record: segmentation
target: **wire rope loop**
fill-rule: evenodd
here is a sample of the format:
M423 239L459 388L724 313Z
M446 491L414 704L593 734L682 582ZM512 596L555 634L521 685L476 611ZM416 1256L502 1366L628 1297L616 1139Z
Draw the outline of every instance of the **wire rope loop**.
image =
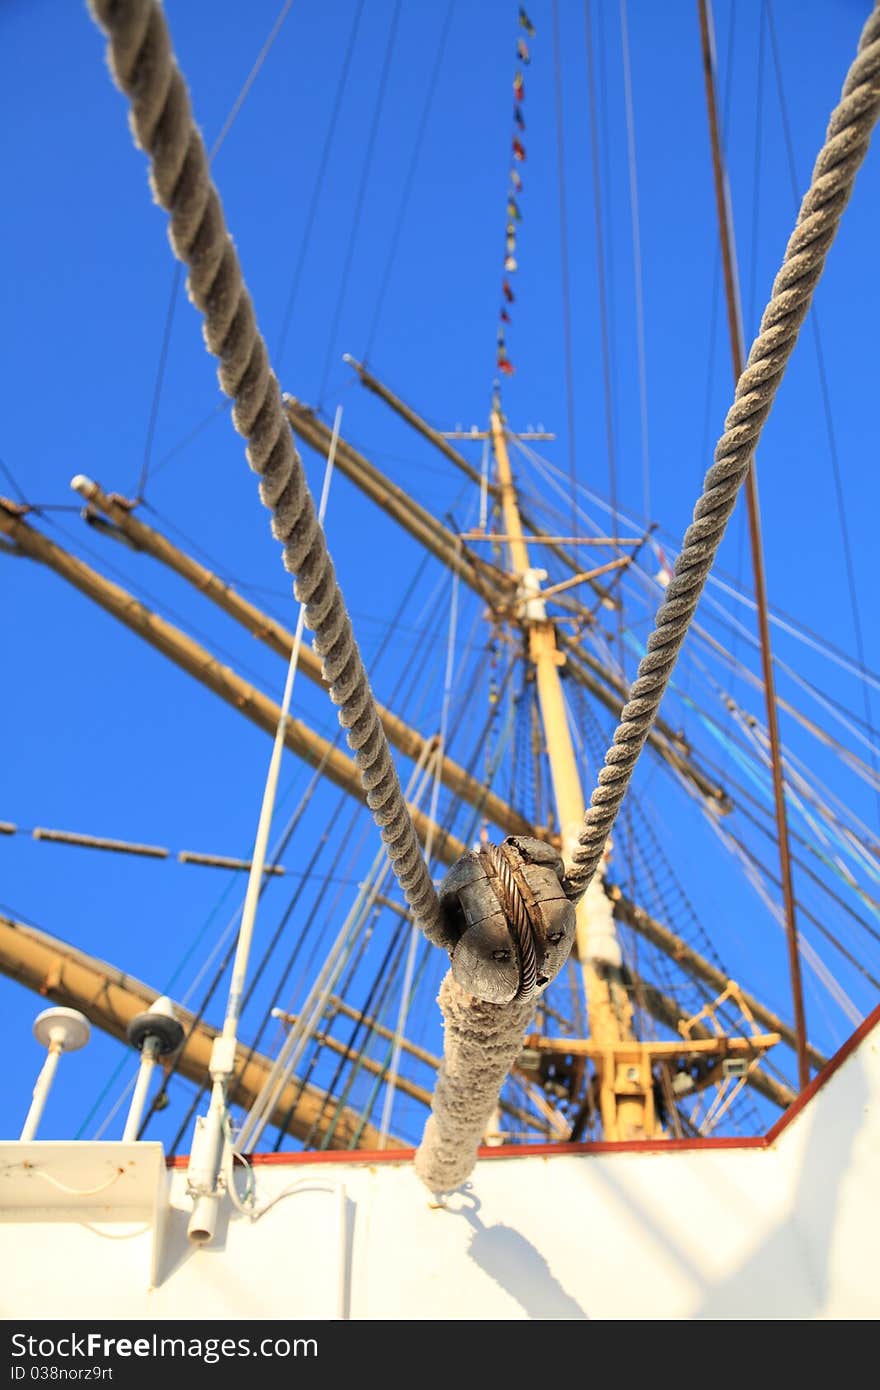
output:
M475 999L495 1005L527 1003L556 976L567 958L574 939L575 911L562 889L562 861L556 850L545 842L526 836L509 836L500 847L489 843L460 857L447 874L439 890L442 918L451 941L452 973L457 983Z
M511 866L500 848L492 843L481 848L480 858L489 865L497 880L494 886L509 925L516 952L519 972L519 986L515 997L519 1000L526 1001L532 998L537 990L539 981L535 930L524 899L515 880ZM540 984L546 984L545 978L540 976Z

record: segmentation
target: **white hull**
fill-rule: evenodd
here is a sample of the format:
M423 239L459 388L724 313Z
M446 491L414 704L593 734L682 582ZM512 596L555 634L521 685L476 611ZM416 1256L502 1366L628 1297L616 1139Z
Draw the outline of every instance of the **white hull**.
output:
M610 1152L595 1145L580 1151L481 1158L470 1185L437 1210L407 1161L311 1155L255 1162L258 1203L295 1188L255 1224L224 1202L215 1242L202 1249L189 1244L185 1170L165 1171L161 1145L6 1143L0 1153L4 1257L3 1318L285 1319L748 1318L877 1318L880 1314L876 1253L880 1243L880 1193L876 1179L880 1139L880 1010L856 1042L832 1063L814 1094L771 1141L701 1143Z

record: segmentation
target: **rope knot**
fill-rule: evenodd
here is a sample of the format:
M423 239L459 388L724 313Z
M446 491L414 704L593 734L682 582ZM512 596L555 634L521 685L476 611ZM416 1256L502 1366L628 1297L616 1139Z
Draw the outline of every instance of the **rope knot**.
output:
M575 910L562 888L563 864L558 852L545 842L525 836L510 836L499 846L489 844L462 856L449 871L439 889L441 912L451 942L452 976L461 987L481 1001L494 1004L527 1001L551 982L568 958L575 932Z

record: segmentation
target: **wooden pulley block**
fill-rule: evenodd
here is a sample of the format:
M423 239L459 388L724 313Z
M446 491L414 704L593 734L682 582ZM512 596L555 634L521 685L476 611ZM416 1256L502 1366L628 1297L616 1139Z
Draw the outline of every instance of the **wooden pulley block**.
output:
M489 844L462 856L449 871L439 889L440 902L453 945L451 949L452 973L457 983L470 994L487 1003L502 1004L529 999L553 980L569 956L575 933L575 909L562 888L564 865L556 849L542 841L526 836L510 836L499 846Z

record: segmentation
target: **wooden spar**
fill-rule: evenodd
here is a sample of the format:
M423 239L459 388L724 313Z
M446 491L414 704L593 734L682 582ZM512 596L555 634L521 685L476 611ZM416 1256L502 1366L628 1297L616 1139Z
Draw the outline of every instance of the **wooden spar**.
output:
M721 1040L714 1036L666 1041L654 1041L650 1043L651 1054L657 1058L665 1057L675 1058L685 1053L695 1056L709 1055L717 1050L719 1040L723 1042L723 1055L741 1055L760 1050L765 1051L780 1041L778 1034L771 1033L745 1037L726 1037ZM527 1040L527 1047L536 1051L585 1057L595 1059L601 1057L601 1047L590 1040L539 1035L532 1035Z
M289 661L294 639L292 632L239 594L233 587L132 514L133 503L104 491L99 484L83 477L76 477L72 484L80 494L103 511L137 547L168 566L208 597L278 655ZM527 819L490 791L455 761L444 754L439 763L440 780L456 796L482 809L488 821L510 834L533 834L533 829ZM380 704L379 713L390 743L415 762L423 756L428 745L433 742ZM307 678L325 688L320 659L304 642L300 648L298 668Z
M57 843L80 847L157 859L167 860L171 851L164 847L125 841L86 834L37 826L30 832L34 840L50 843Z
M34 928L0 915L0 971L47 998L83 1011L95 1025L124 1043L130 1019L151 1007L160 993L113 966ZM293 1109L288 1131L304 1140L316 1124L318 1137L324 1137L335 1115L336 1101L314 1085L306 1084L299 1095L300 1083L295 1077L287 1083L274 1108L272 1123L282 1126ZM211 1049L219 1032L179 1006L174 1006L188 1036L176 1068L181 1075L198 1084L207 1083ZM239 1044L236 1052L237 1099L247 1111L262 1088L273 1064L270 1059ZM380 1136L372 1126L361 1127L360 1116L344 1107L329 1143L331 1147L377 1149ZM399 1139L388 1139L389 1148L404 1147Z
M393 1041L397 1035L392 1029L386 1027L373 1018L365 1015L334 994L329 1001L332 1008L353 1021L362 1022L364 1026L381 1037ZM400 1041L402 1049L410 1055L435 1069L439 1067L440 1057L404 1038Z
M388 897L380 893L376 895L376 902L394 912L399 916L408 921L412 922L412 917L406 905Z
M677 1033L686 1016L673 1002L652 985L636 978L634 987L649 1013ZM741 1040L720 1039L709 1029L697 1023L692 1029L692 1038L686 1050L723 1055L745 1050ZM796 1099L795 1092L769 1075L759 1066L748 1076L749 1083L782 1111ZM331 1036L325 1029L316 1036L333 1051L349 1060L358 1060L367 1071L374 1075L384 1073L384 1064L367 1057ZM361 1022L371 1031L388 1040L394 1040L395 1033L336 997L331 995L330 1006L352 1020ZM580 1043L564 1038L536 1043L533 1038L526 1038L526 1046L592 1054L596 1049L594 1044ZM401 1077L396 1082L400 1090L430 1107L432 1096L430 1091ZM436 1070L441 1062L437 1056L404 1039L401 1044L403 1050ZM500 1111L537 1128L541 1127L526 1111L501 1100L499 1106ZM681 1041L649 1044L652 1054L682 1052L686 1046ZM296 1015L278 1011L278 1017L291 1025L295 1021Z
M490 565L478 570L479 557L465 547L459 537L434 519L362 456L340 439L337 451L337 462L351 480L444 563L448 565L498 613L510 612L513 600L510 576ZM709 797L726 811L732 808L729 797L706 776L694 762L685 740L659 718L648 736L649 747L689 778L702 795ZM307 444L326 457L332 434L307 407L286 396L285 409L295 433ZM628 692L611 672L607 671L574 641L559 634L560 644L572 651L599 673L600 679L619 688L624 701ZM597 685L594 691L608 709L618 714L622 703L612 692ZM663 739L668 740L681 750L681 756L672 756ZM578 560L567 557L573 572L581 569ZM462 563L462 555L467 556L467 563Z
M155 1003L158 992L126 972L36 928L0 915L0 972L43 997L84 1012L95 1026L124 1043L129 1020ZM273 1124L287 1124L288 1132L304 1140L317 1124L316 1137L322 1140L335 1113L336 1100L312 1084L305 1085L297 1101L299 1082L294 1077L279 1097L273 1115ZM174 1006L188 1036L176 1068L181 1075L199 1085L208 1082L210 1053L218 1031L178 1005ZM261 1090L272 1064L270 1059L239 1044L235 1068L240 1077L235 1095L246 1110ZM378 1149L380 1136L372 1126L361 1127L361 1117L344 1106L328 1146L342 1149L350 1147L355 1138L360 1149ZM657 1012L656 1016L674 1029L683 1017L674 1004L649 986L643 986L645 997ZM757 1071L748 1080L783 1109L790 1102L776 1093L781 1088ZM387 1148L403 1148L400 1139L388 1139ZM512 1106L509 1112L523 1120L524 1114ZM289 1110L296 1104L292 1119L287 1123Z
M746 490L751 554L759 633L776 816L781 880L797 1043L798 1071L801 1091L808 1085L810 1077L794 890L785 798L784 775L769 624L756 462L753 457L746 481ZM713 39L710 30L708 0L698 0L704 73L717 214L720 237L734 383L738 383L743 371L745 355L732 214L719 134L714 67Z
M234 857L190 851L180 851L177 855L178 863L249 872L252 866L250 861ZM286 871L282 865L264 864L262 872L267 875L284 876Z
M671 1041L632 1042L629 1048L619 1044L615 1053L618 1064L625 1064L630 1085L638 1075L649 1095L647 1128L657 1124L654 1066L659 1064L668 1068L703 1060L703 1069L699 1079L690 1078L691 1087L686 1094L691 1095L715 1083L724 1084L726 1058L739 1058L746 1068L744 1079L758 1070L760 1058L781 1039L775 1033L732 1038L714 1035L695 1037L690 1031L697 1024L689 1024L687 1036ZM617 1097L602 1064L605 1050L593 1041L561 1037L532 1036L526 1037L526 1047L517 1067L526 1076L541 1077L541 1054L566 1073L570 1071L577 1077L583 1075L584 1063L591 1059L597 1069L598 1090L589 1093L603 1118L615 1113ZM770 1082L770 1091L774 1090L774 1082L764 1074L762 1083ZM794 1100L794 1093L783 1089Z
M328 1002L332 1009L354 1021L360 1022L371 1032L387 1040L394 1041L397 1036L394 1031L377 1022L374 1018L366 1016L336 996L331 996ZM373 1075L385 1074L386 1066L358 1051L350 1048L324 1031L316 1035L331 1050L349 1060L355 1060ZM395 1081L396 1088L430 1108L432 1099L431 1091L398 1075ZM440 1058L405 1039L401 1039L401 1049L435 1070L439 1067ZM541 1122L518 1107L502 1102L499 1107L502 1111L537 1130L543 1129ZM278 1017L290 1024L295 1023L296 1015L278 1011Z
M564 659L558 650L554 623L547 618L538 580L543 571L533 571L523 532L500 409L494 405L490 424L504 525L512 570L518 581L521 606L519 620L527 637L529 657L535 668L539 707L565 861L569 864L584 818L585 804L558 670ZM603 1076L610 1067L609 1086L614 1092L615 1046L632 1040L632 1012L623 982L611 908L598 875L577 907L575 947L583 976L591 1036L603 1051L603 1061L596 1066ZM630 1087L628 1094L615 1095L603 1115L604 1138L613 1140L652 1137L654 1131L648 1116L653 1107L651 1097ZM616 964L610 962L610 954L616 955Z
M634 928L675 961L686 974L709 985L720 994L729 984L729 980L683 940L627 899L615 884L607 889L615 914L619 920ZM688 1017L673 1000L643 978L633 975L629 983L633 993L649 1014L677 1034ZM752 996L740 989L742 999L756 1019L790 1046L795 1047L795 1030ZM796 1092L758 1068L749 1076L749 1083L773 1103L784 1109L796 1099ZM438 1057L405 1041L403 1048L435 1068L439 1062ZM330 1000L335 1007L352 1019L360 1019L360 1012L335 996ZM698 1023L690 1030L693 1037L705 1040L718 1036ZM393 1032L369 1019L363 1021L383 1037L394 1038ZM397 903L387 899L379 898L383 903L411 920L409 913ZM817 1068L823 1067L828 1060L812 1048L811 1055ZM508 1113L517 1113L502 1100L501 1109ZM525 1118L523 1111L516 1117Z
M387 1070L387 1066L363 1052L348 1046L342 1041L332 1036L324 1025L312 1034L318 1046L325 1046L331 1051L349 1061L355 1061L367 1072L372 1075L384 1075ZM398 1090L430 1108L431 1104L431 1091L409 1080L403 1076L396 1076L395 1085ZM281 1020L290 1024L295 1023L296 1015L288 1014L280 1014Z
M690 947L683 939L627 899L616 885L608 890L614 906L615 916L669 956L691 977L703 981L720 994L728 984L727 976ZM776 1014L743 990L741 995L757 1021L770 1031L778 1033L787 1044L796 1050L797 1044L796 1031ZM809 1052L811 1062L818 1070L825 1066L828 1059L811 1046Z
M675 1033L679 1033L679 1025L684 1021L684 1016L674 1000L646 982L642 981L635 984L635 991L640 1003L651 1016ZM796 1092L788 1086L772 1077L763 1068L757 1068L748 1076L748 1081L759 1093L783 1110L787 1109L796 1099ZM716 1036L704 1024L694 1024L689 1035L696 1039L707 1039Z
M15 505L7 512L0 498L0 531L12 536L24 554L41 561L187 671L265 731L274 735L280 710L278 706L220 663L208 652L146 608L120 587L111 583L33 529L17 515ZM291 721L288 727L288 747L312 765L327 758L327 775L360 801L364 797L354 765L335 749L329 758L330 743L298 721ZM439 860L452 864L467 848L459 839L443 831L422 812L413 812L416 827L423 839L431 830ZM694 950L681 951L679 938L669 931L670 952L693 977L708 981L713 967ZM622 896L617 897L615 909L620 916L626 910L641 923L654 921ZM774 1017L755 1000L746 997L756 1017ZM777 1020L771 1026L786 1038L792 1031ZM527 825L525 833L541 838L540 828ZM2 823L0 830L13 834L16 827ZM510 807L505 814L516 815ZM403 911L397 903L394 910Z
M73 480L77 491L105 513L135 546L169 566L281 656L288 660L294 639L287 628L236 592L234 588L131 513L133 504L115 494L108 494L96 483L81 477ZM510 834L533 834L525 819L492 792L485 792L477 781L453 760L444 756L441 766L441 780L453 793L473 804L482 804L486 818ZM686 777L725 814L733 808L725 790L712 782L695 763L688 742L661 719L648 737L652 747ZM559 640L574 657L598 674L593 681L572 662L569 667L574 677L617 715L627 692L620 681L572 639L560 634ZM380 705L380 714L390 742L414 761L421 755L426 738ZM300 653L300 668L309 679L324 685L319 658L304 644ZM622 696L619 701L602 685L604 679Z
M25 553L47 565L190 674L266 732L274 736L281 713L279 705L220 662L208 650L145 606L120 586L110 582L0 505L0 530L13 539ZM297 719L287 719L284 742L289 749L313 765L320 765L329 779L359 799L364 800L359 774L353 761L331 743ZM435 824L432 831L435 852L456 859L467 846ZM432 822L419 808L409 808L419 838L425 843Z
M491 438L490 432L477 430L475 426L467 430L441 431L442 437L447 440L452 439L483 440ZM554 433L546 431L527 430L523 431L517 431L516 438L520 440L526 439L534 441L554 441L557 437Z
M482 487L482 475L456 450L451 447L442 433L436 430L414 410L350 356L346 354L345 359L356 371L362 384L381 399L414 429L430 442L466 476ZM576 558L567 553L555 539L547 535L520 504L520 516L523 524L539 542L574 573L581 567ZM592 582L591 586L598 597L610 609L619 609L619 602L612 597L604 586ZM497 500L500 496L497 484L487 483L487 492ZM492 437L490 432L477 437Z
M544 600L554 597L560 593L591 580L602 574L628 566L631 560L631 556L621 556L589 570L579 572L567 579L548 588L543 590Z
M37 826L30 833L34 840L154 859L165 860L170 858L172 851L165 847L103 837L82 833ZM210 853L182 850L175 855L179 863L241 871L250 871L252 862L240 858ZM262 871L268 875L283 876L286 871L282 865L266 865ZM19 828L9 823L0 823L0 833L16 834Z
M643 543L644 537L609 537L605 536L591 537L546 537L538 538L532 535L529 539L544 546L549 541L572 544L577 546L610 548L628 545L640 547ZM507 542L511 539L508 535L491 532L474 530L458 533L460 539L473 542L489 542L495 544Z
M511 584L508 576L468 549L457 535L444 526L340 437L336 455L336 467L352 481L381 508L495 608L511 598ZM286 395L283 404L293 432L326 458L332 434L308 407Z
M406 403L381 382L349 354L345 354L343 360L354 368L362 384L387 404L407 423L430 442L469 479L479 486L483 486L482 475L462 454L451 446L443 433L435 429ZM487 481L485 490L497 501L500 497L500 490L497 484Z

